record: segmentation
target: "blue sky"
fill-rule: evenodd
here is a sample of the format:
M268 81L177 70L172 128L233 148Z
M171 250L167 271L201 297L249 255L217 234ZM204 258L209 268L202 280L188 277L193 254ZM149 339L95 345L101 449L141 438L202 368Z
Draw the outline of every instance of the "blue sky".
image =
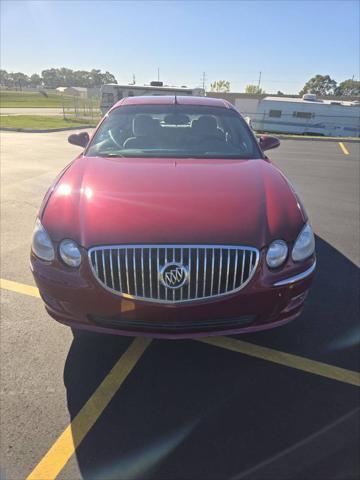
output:
M1 68L11 71L37 72L50 67L65 67L88 70L92 68L108 70L115 75L119 83L130 83L134 72L138 84L147 83L157 77L157 68L160 67L160 79L169 84L199 86L202 72L206 72L208 85L217 78L231 81L231 91L242 91L248 83L256 83L262 70L262 87L271 92L297 93L310 77L318 73L327 74L339 82L353 76L359 78L359 2L350 0L336 1L194 1L147 1L143 2L109 1L31 1L1 0Z

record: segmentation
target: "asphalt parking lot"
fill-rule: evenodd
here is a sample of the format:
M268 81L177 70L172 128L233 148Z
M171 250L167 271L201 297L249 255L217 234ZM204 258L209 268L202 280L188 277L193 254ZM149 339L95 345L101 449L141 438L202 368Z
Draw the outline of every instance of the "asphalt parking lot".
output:
M359 143L283 140L279 149L269 152L269 156L292 180L306 207L317 236L318 271L304 312L301 317L286 326L264 332L208 341L162 341L91 335L73 335L70 329L55 322L47 315L37 294L29 267L30 240L36 213L46 189L56 175L79 151L67 143L68 132L40 134L1 132L2 181L1 241L1 301L1 478L8 480L31 479L138 479L143 480L262 479L354 479L360 476L359 435L360 366L359 357L360 332L358 296L359 286Z

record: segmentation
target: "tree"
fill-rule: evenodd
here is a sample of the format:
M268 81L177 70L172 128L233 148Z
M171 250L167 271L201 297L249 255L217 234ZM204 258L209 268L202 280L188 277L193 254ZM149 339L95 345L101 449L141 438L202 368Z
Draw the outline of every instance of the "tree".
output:
M118 83L114 75L107 71L106 70L105 74L102 74L102 84L109 83L113 83L117 84ZM229 90L230 88L230 83L229 85Z
M2 70L1 68L0 73L0 85L5 86L9 86L10 77L9 76L8 72L6 70Z
M19 88L19 90L22 90L22 88L27 86L28 85L30 81L29 77L25 74L21 72L15 72L17 73L12 73L10 74L12 78L15 88Z
M93 69L90 71L76 71L63 67L61 68L52 68L43 70L39 76L36 72L30 77L20 72L13 73L9 73L5 70L0 70L0 85L12 88L21 89L26 86L30 86L34 87L43 86L46 88L56 88L62 86L68 87L72 86L83 87L98 87L107 83L118 83L114 75L107 71L103 73L98 69Z
M335 93L335 91L337 84L335 80L331 79L329 75L322 76L318 74L310 79L304 86L302 90L299 93L300 97L306 93L312 93L321 96L331 95Z
M75 80L74 75L74 71L71 69L65 68L63 67L59 69L56 69L57 73L58 81L61 84L57 86L65 86L67 87L74 86L74 82Z
M79 70L74 72L74 81L72 86L83 87L89 87L91 82L90 79L91 75L90 72L86 71Z
M250 84L245 87L245 93L252 94L260 95L265 93L265 91L258 86L256 85Z
M96 87L106 83L117 83L116 78L109 72L102 73L101 70L93 69L90 71L80 70L74 71L65 67L55 69L53 68L42 71L42 81L46 87L55 88L60 86L89 87Z
M59 78L58 69L50 68L52 69L47 69L42 71L41 74L43 81L45 87L50 88L56 88L60 86L61 86L61 79Z
M225 93L230 91L230 83L229 81L221 80L217 80L210 85L211 91L217 92L221 92Z
M101 70L97 69L92 69L90 73L90 75L89 79L92 87L98 86L102 84L102 80L103 74L101 74Z
M351 79L347 79L339 84L335 91L335 94L341 96L359 96L360 94L360 81L358 81Z
M32 87L36 87L41 86L42 82L42 81L41 77L37 74L32 74L30 78L30 82L29 82Z

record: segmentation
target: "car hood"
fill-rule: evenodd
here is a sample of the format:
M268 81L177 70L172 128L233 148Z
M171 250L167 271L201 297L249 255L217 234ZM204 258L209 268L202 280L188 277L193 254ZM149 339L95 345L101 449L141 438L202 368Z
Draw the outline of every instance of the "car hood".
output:
M42 223L55 242L70 237L86 248L96 245L108 244L147 244L166 243L245 245L261 248L277 238L294 241L306 220L305 215L292 188L282 173L274 166L265 160L177 159L80 157L67 169L52 188L52 193L47 197L42 214Z

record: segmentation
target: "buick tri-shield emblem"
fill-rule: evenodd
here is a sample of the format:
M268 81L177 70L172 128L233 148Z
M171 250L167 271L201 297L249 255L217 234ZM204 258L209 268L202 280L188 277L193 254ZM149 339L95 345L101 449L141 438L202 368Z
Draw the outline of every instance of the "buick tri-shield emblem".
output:
M173 263L169 263L162 268L160 272L160 279L163 285L168 288L175 289L182 287L186 283L188 279L188 272L185 266L181 264Z

